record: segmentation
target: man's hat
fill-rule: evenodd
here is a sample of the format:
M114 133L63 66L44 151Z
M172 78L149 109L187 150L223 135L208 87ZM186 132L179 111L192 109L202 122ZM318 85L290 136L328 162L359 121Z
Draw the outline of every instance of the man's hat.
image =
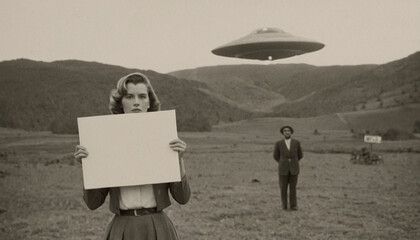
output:
M281 133L283 133L283 131L285 128L289 128L290 129L292 134L294 133L294 131L292 127L290 126L286 126L288 125L281 127L280 132Z

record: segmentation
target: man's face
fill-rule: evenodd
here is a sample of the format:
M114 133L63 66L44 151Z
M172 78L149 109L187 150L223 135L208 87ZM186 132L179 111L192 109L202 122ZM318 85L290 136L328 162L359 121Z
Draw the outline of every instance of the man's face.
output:
M292 133L291 131L292 130L288 128L284 128L282 132L283 136L284 134L285 139L289 139L290 138Z

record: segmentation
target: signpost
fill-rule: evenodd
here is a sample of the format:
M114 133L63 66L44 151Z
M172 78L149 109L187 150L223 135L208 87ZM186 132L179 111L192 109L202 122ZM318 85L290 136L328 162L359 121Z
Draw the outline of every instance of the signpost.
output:
M372 155L373 144L376 143L378 144L381 143L382 139L381 136L367 135L365 135L364 138L364 142L370 143L370 152Z

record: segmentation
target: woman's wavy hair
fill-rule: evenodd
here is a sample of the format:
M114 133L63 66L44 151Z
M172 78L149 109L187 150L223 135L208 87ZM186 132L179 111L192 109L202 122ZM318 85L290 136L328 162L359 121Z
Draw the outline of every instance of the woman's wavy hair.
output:
M127 84L130 83L136 84L141 83L145 84L148 90L148 95L150 103L150 108L149 106L148 112L156 111L160 111L160 101L155 93L148 77L142 73L136 72L137 73L132 73L125 76L120 79L117 84L117 88L112 90L110 96L109 108L112 114L123 114L124 112L122 104L122 99L127 93Z

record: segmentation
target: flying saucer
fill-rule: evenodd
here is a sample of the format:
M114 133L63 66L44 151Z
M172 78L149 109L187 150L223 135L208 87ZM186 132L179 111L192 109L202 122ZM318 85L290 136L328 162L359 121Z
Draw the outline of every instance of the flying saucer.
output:
M294 36L277 28L262 28L254 31L250 34L212 50L213 54L221 56L247 59L270 60L282 59L315 51L322 49L325 45L319 42L300 37Z

